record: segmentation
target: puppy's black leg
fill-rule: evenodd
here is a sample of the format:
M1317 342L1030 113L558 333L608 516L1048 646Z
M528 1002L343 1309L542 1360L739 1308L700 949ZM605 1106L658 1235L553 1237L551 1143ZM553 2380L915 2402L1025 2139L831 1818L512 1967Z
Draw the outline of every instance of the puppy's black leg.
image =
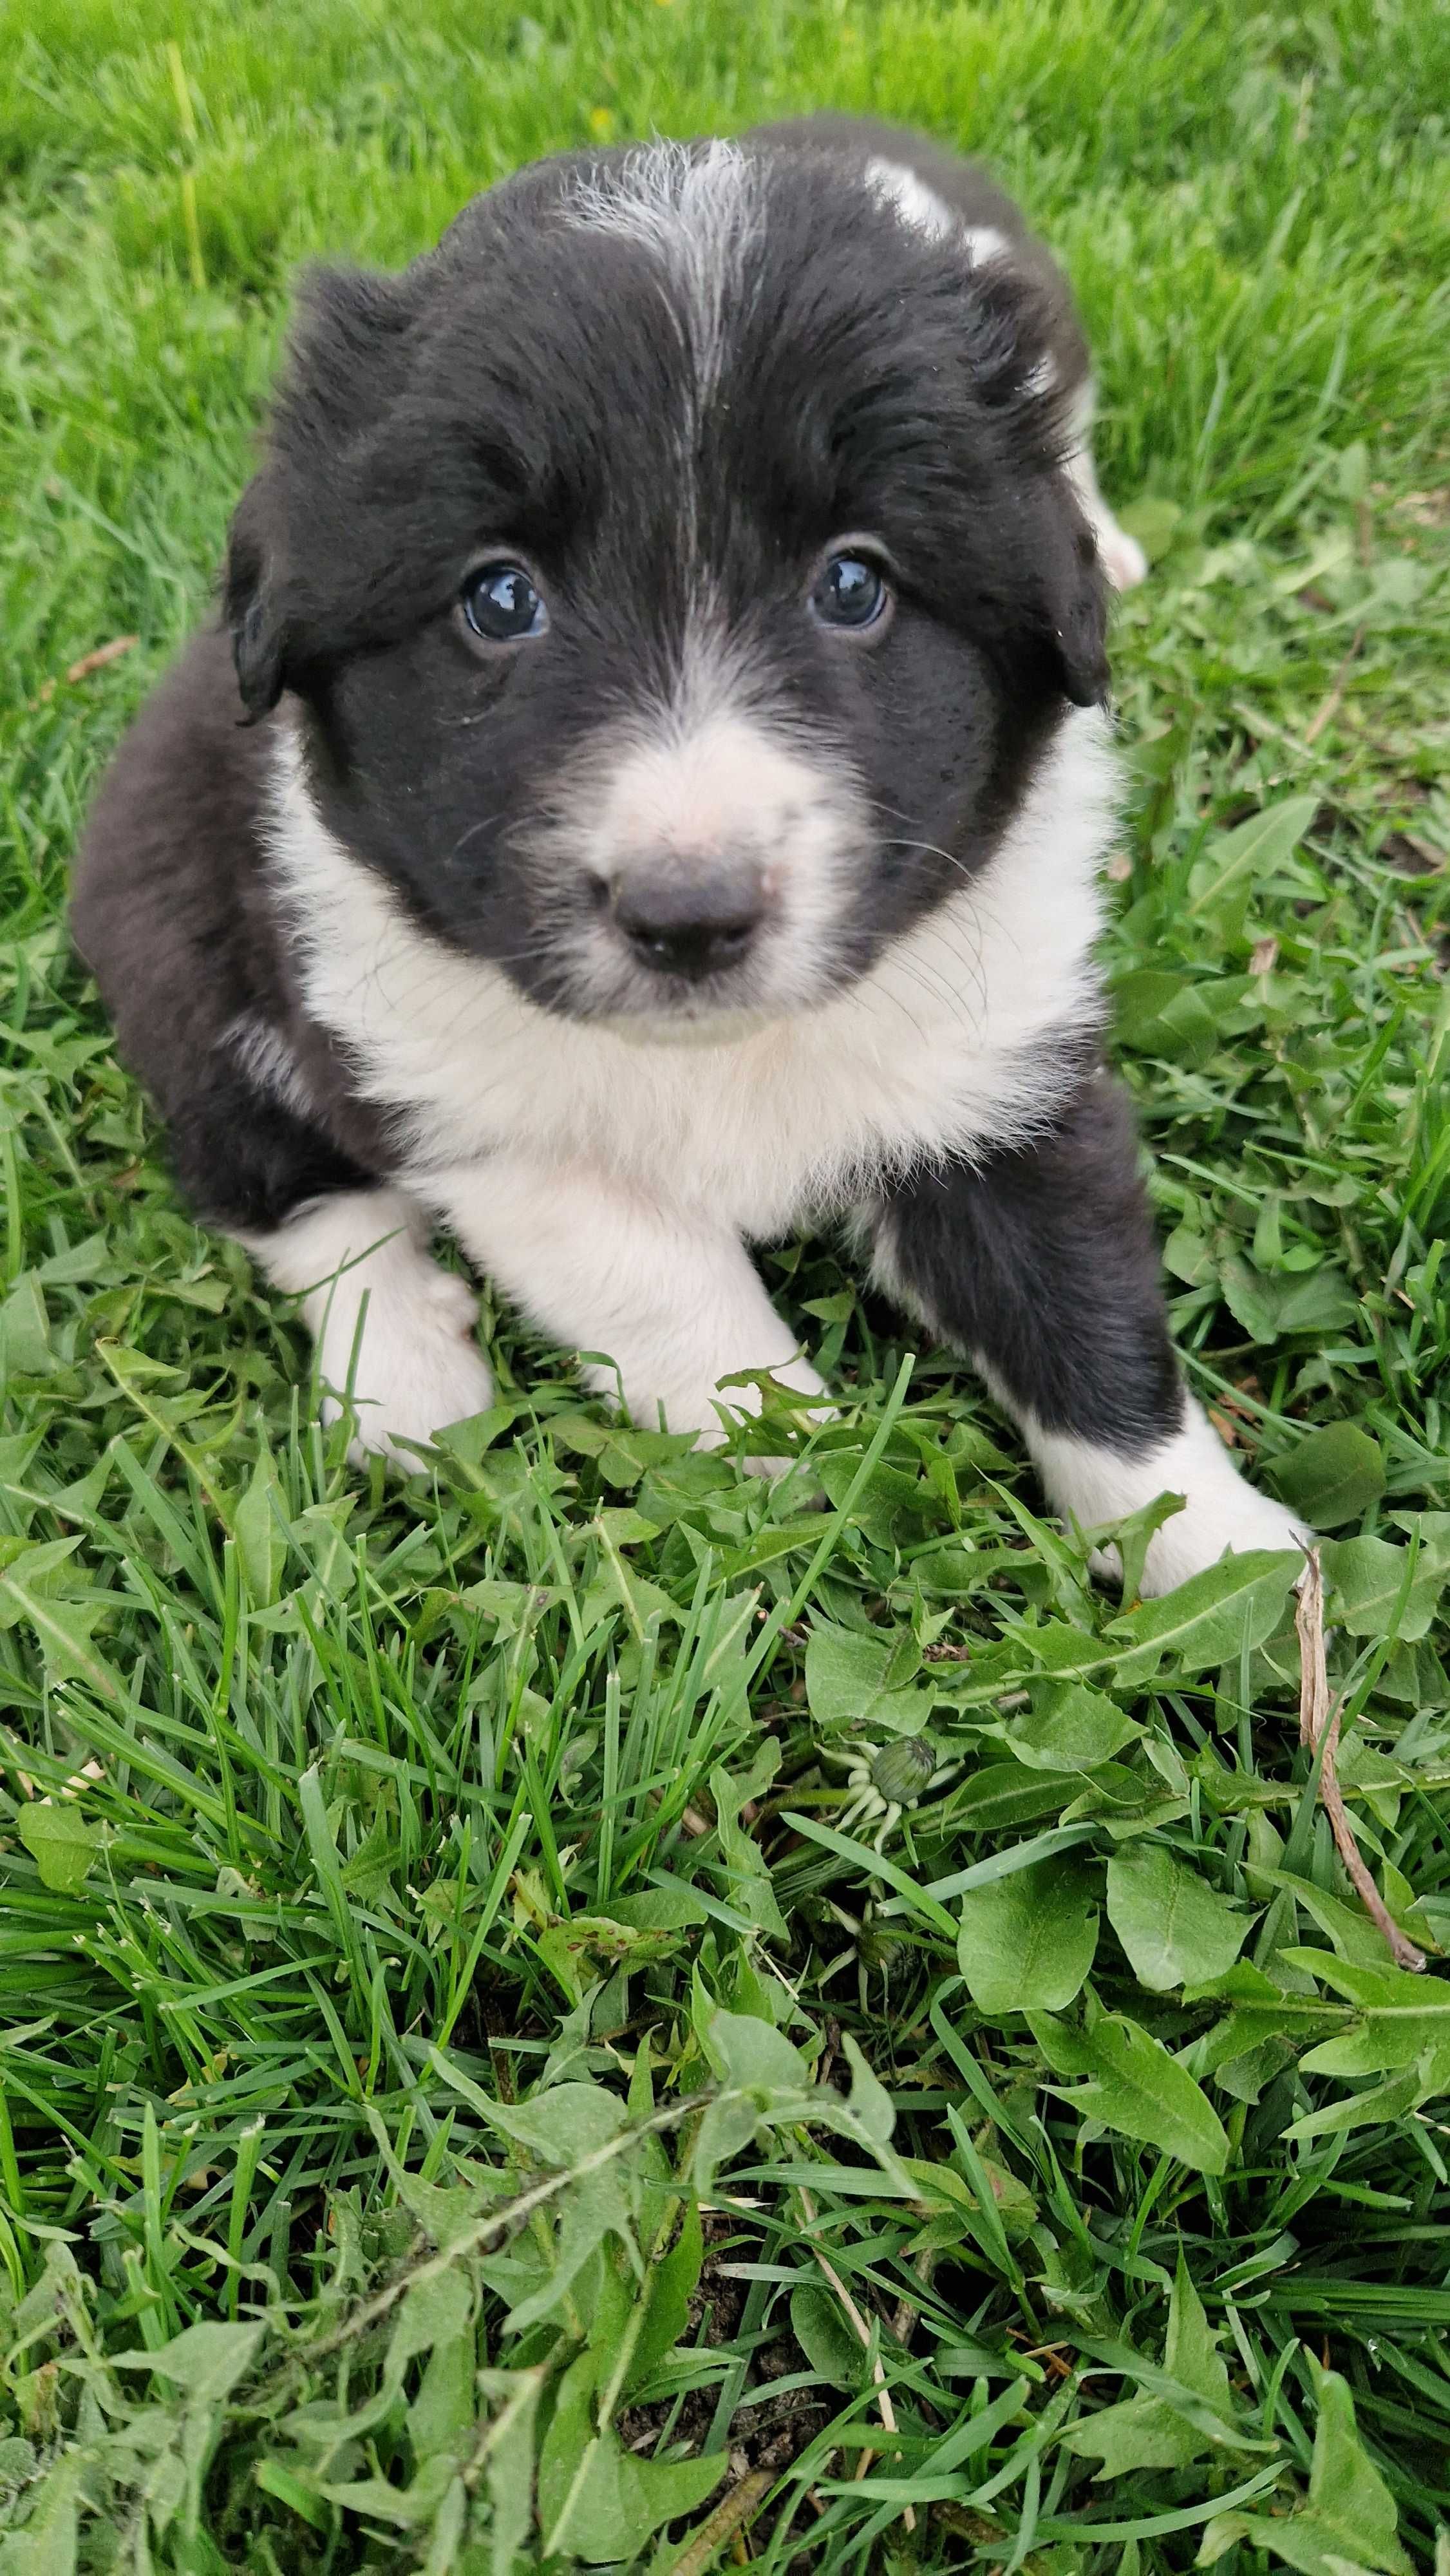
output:
M301 1313L317 1343L325 1420L335 1418L350 1387L358 1425L353 1456L377 1450L408 1471L420 1463L410 1446L447 1424L484 1409L492 1401L492 1378L473 1337L478 1301L463 1281L428 1258L429 1218L418 1203L396 1188L382 1185L348 1157L304 1111L218 1068L212 1058L213 1080L171 1122L171 1144L179 1181L200 1216L241 1240L272 1284L300 1298Z
M1049 1135L1025 1149L1001 1152L975 1169L948 1164L904 1182L871 1212L875 1277L937 1335L964 1349L1021 1428L1053 1505L1087 1527L1123 1516L1169 1490L1187 1501L1150 1542L1143 1589L1162 1593L1233 1549L1296 1546L1302 1534L1288 1512L1244 1484L1201 1409L1186 1392L1171 1348L1150 1214L1137 1174L1135 1126L1126 1095L1104 1075L1086 1083Z

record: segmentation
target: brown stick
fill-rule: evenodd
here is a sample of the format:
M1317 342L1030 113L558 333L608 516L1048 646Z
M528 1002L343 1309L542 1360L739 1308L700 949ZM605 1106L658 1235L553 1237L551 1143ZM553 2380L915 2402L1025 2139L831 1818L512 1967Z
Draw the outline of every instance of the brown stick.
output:
M135 634L116 638L86 654L68 667L62 676L65 684L75 686L97 670L107 666L133 649L140 640ZM54 698L59 682L54 675L42 684L35 698L29 702L29 711L34 712Z
M76 685L99 669L106 667L132 650L140 639L135 635L122 635L85 654L67 668L64 676L67 684Z
M750 2471L734 2484L669 2567L668 2576L702 2576L716 2550L727 2540L738 2534L774 2482L772 2471Z
M920 2320L920 2308L907 2296L903 2296L898 2302L890 2320L891 2331L896 2340L905 2347L909 2346ZM913 2268L924 2290L929 2286L936 2258L931 2248L925 2248L919 2255Z
M1350 1825L1335 1766L1342 1716L1342 1696L1331 1709L1326 1665L1323 1580L1317 1548L1308 1551L1305 1573L1300 1582L1296 1612L1301 1668L1300 1728L1302 1744L1318 1755L1322 1751L1318 1793L1329 1817L1337 1850L1364 1907L1400 1967L1418 1974L1426 1970L1426 1956L1395 1924L1362 1857Z

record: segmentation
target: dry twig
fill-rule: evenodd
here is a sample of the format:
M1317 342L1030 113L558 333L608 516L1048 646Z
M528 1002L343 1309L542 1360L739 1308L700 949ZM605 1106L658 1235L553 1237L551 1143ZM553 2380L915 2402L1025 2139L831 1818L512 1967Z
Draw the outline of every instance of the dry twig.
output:
M61 678L67 686L79 684L98 670L106 667L133 649L140 642L137 635L125 635L114 639L82 656L67 668ZM36 696L29 703L29 711L33 712L53 699L60 681L52 676L42 684Z
M920 2319L920 2308L905 2294L898 2302L890 2320L890 2329L896 2341L905 2347L909 2346ZM935 2252L928 2246L920 2252L913 2267L916 2277L924 2290L929 2287L935 2263Z
M1337 1775L1336 1758L1342 1715L1342 1697L1331 1709L1326 1667L1323 1581L1317 1547L1308 1552L1305 1573L1300 1582L1296 1612L1301 1667L1300 1742L1321 1757L1318 1792L1328 1815L1339 1855L1365 1908L1398 1966L1416 1973L1426 1970L1426 1957L1394 1922L1359 1851L1349 1820Z
M772 2471L750 2470L731 2487L704 2523L695 2531L669 2569L668 2576L701 2576L720 2545L737 2537L774 2482Z

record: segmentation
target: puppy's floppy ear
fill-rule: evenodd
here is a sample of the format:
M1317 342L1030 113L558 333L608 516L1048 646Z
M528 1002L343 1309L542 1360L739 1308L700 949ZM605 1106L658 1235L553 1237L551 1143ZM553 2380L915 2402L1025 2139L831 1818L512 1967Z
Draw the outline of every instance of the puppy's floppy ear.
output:
M276 706L286 681L286 631L280 605L277 555L280 536L275 497L265 470L247 487L231 523L222 594L223 619L230 633L239 692L251 724Z
M231 524L222 611L231 635L239 689L250 723L270 711L291 679L290 664L325 646L325 638L306 633L304 564L309 545L346 511L351 469L406 379L405 338L419 311L430 262L427 256L401 276L316 267L302 281L298 314L273 406L267 460L243 496Z
M1003 433L1006 451L1026 470L1015 527L1020 571L1032 600L1031 623L1057 685L1073 704L1087 707L1103 700L1110 680L1106 653L1107 587L1094 536L1065 469L1081 440L1074 414L1088 380L1088 352L1066 279L1041 244L1024 237L1005 244L972 269L968 342L976 391Z
M316 265L303 273L298 292L297 312L273 412L273 449L296 454L349 445L376 423L407 378L406 336L417 319L440 254L426 253L400 274Z

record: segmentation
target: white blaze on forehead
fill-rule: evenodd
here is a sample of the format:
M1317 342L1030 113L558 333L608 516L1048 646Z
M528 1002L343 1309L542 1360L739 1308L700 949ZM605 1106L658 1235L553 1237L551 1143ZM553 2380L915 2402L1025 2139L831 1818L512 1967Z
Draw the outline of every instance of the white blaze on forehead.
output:
M657 258L683 292L697 371L703 390L713 384L719 370L725 317L736 297L748 244L760 220L751 164L738 145L715 139L701 150L677 143L658 143L627 154L623 162L580 184L572 198L573 219L581 224L635 243Z
M944 200L907 165L876 156L867 163L866 176L873 193L891 205L905 223L930 238L944 238L957 228L957 220Z
M972 264L981 265L1008 255L1011 247L1008 236L994 226L965 227L963 237Z

